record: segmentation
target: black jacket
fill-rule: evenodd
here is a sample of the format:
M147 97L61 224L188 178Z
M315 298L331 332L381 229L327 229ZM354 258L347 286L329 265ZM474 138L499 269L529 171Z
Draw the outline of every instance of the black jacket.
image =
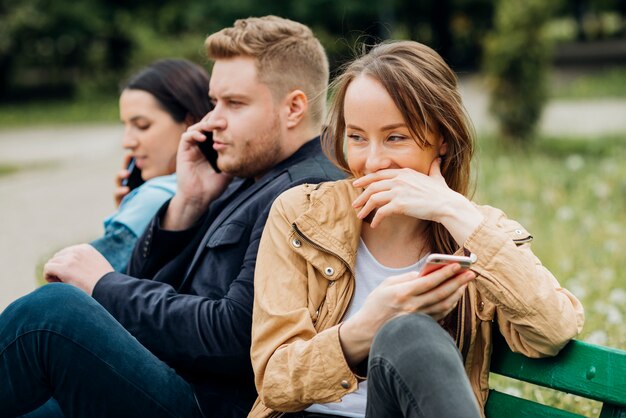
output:
M126 275L114 272L105 275L96 285L93 295L138 341L192 384L205 417L245 417L256 397L250 360L251 320L254 269L259 242L272 202L283 191L302 183L316 183L342 178L342 173L330 163L321 151L320 140L316 138L302 146L298 151L255 182L250 179L234 179L219 199L213 202L204 216L189 230L173 232L160 229L160 223L169 203L163 206L137 243Z

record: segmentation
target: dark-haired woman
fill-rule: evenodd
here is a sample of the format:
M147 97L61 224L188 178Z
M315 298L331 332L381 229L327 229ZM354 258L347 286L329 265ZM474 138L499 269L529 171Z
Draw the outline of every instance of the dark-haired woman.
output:
M164 202L173 196L176 190L176 154L180 138L189 126L199 122L211 109L211 103L208 97L209 76L203 68L186 60L178 59L164 59L156 62L137 73L124 85L119 101L120 118L124 125L123 147L130 151L125 160L125 168L133 158L136 169L140 169L142 184L132 190L124 181L130 174L128 170L122 170L117 177L117 188L114 195L119 209L104 221L105 235L90 243L106 258L116 271L124 272L136 241L143 232L149 221Z

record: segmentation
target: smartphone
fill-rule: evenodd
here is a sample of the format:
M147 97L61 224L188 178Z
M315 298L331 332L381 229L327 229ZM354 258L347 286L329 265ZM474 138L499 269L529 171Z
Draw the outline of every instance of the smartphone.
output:
M206 140L203 142L197 142L198 147L204 156L208 161L212 167L217 173L221 172L217 165L217 160L218 156L217 151L213 148L212 131L201 131L206 136Z
M135 159L132 158L127 168L129 172L129 176L122 180L122 186L127 186L132 190L138 187L144 183L141 175L141 171L136 165Z
M459 263L463 271L466 270L476 261L476 256L463 256L431 253L424 257L418 262L417 269L422 277L448 264Z

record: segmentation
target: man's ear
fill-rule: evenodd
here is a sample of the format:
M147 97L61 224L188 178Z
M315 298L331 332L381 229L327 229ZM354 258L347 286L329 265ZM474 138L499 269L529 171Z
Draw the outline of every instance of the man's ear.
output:
M300 124L307 114L308 108L308 99L305 93L300 90L294 90L288 94L284 102L287 110L287 115L286 124L287 128L293 128Z

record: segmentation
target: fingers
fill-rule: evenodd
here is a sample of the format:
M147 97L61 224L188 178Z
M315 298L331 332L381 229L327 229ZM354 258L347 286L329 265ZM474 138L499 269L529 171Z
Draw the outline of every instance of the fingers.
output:
M449 314L454 308L463 295L469 282L476 278L476 274L471 271L467 271L451 279L442 286L441 285L441 292L434 298L435 302L428 305L426 301L420 309L420 312L430 315L437 320L442 318ZM436 289L433 293L438 292L440 289Z
M370 184L386 179L390 179L396 176L401 169L385 169L372 173L368 174L353 181L353 186L359 188L368 188Z
M120 186L114 190L114 198L115 202L118 207L125 196L130 192L130 188L126 186Z

